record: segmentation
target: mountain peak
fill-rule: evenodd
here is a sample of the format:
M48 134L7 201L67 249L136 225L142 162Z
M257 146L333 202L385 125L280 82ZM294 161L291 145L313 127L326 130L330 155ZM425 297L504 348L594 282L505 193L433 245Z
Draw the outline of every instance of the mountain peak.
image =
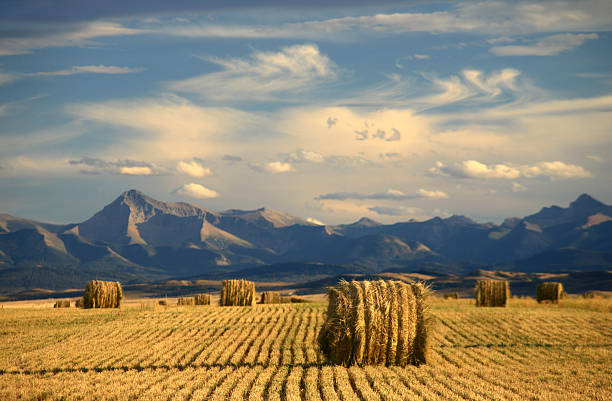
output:
M576 200L570 203L570 209L594 209L599 208L605 206L605 204L597 200L589 195L585 193L579 196Z
M372 219L365 217L363 217L351 225L358 226L356 225L361 226L367 227L378 226L382 224Z

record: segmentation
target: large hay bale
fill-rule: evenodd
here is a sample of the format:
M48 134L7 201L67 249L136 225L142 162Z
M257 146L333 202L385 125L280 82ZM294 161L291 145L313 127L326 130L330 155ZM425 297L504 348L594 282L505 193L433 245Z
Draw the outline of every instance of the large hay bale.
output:
M536 292L536 296L538 303L545 301L550 301L554 303L558 303L560 299L562 299L564 294L563 285L558 282L545 282L538 284Z
M274 291L266 291L262 293L261 298L261 303L264 304L276 304L281 303L281 297L280 292Z
M94 280L87 283L83 300L83 308L119 308L123 299L123 293L121 285L119 282Z
M222 284L221 294L219 302L220 306L252 306L256 304L255 283L247 280L225 280Z
M83 298L80 298L75 301L75 308L83 308L84 306L84 302Z
M510 294L509 284L508 281L494 280L478 280L475 290L476 292L476 306L505 307Z
M210 294L196 294L194 297L195 306L196 305L210 305L211 303L211 298Z
M459 293L457 292L450 292L452 293L447 293L443 295L443 298L446 299L452 299L456 300L459 299Z
M70 300L57 300L54 305L54 308L69 308L70 306Z
M194 298L179 297L177 301L177 305L180 306L190 306L194 305Z
M397 281L379 281L350 282L342 281L335 287L330 288L328 292L329 302L326 319L318 336L319 347L332 363L346 365L360 365L379 364L404 366L408 364L419 365L427 362L428 332L430 320L426 301L429 291L423 284L409 284Z

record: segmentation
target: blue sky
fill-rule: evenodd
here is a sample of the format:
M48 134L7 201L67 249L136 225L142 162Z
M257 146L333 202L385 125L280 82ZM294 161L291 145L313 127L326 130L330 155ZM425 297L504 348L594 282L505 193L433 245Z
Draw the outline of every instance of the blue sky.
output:
M137 188L161 200L193 202L211 210L268 207L329 224L353 221L363 216L384 222L463 214L480 221L496 221L535 212L540 205L566 204L585 191L611 204L612 96L612 5L609 1L543 2L382 2L374 7L367 2L311 2L307 8L296 2L209 2L110 2L36 1L6 1L0 9L0 212L55 222L83 221L126 189Z

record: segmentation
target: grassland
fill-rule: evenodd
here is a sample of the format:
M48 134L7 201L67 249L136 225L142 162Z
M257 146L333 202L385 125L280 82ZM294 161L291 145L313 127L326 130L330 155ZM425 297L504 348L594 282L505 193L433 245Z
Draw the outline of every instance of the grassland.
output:
M432 310L437 322L431 339L432 349L430 361L425 366L404 368L379 366L347 368L328 364L315 347L315 337L324 320L325 303L259 305L252 307L185 306L181 307L135 306L114 310L91 310L36 308L0 309L0 400L80 400L108 399L179 400L309 400L322 401L383 400L612 400L612 317L610 300L570 300L559 305L538 305L535 300L511 299L507 308L475 308L472 300L434 301Z

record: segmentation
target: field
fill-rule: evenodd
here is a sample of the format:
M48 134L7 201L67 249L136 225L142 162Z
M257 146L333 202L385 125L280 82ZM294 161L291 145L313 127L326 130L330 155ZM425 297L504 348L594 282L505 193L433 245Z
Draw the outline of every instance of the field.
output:
M428 365L404 368L379 366L346 368L327 364L315 345L316 335L324 319L326 303L267 305L222 308L213 306L158 307L152 304L128 306L118 310L92 310L33 308L0 308L0 400L92 400L96 399L161 400L384 400L612 400L612 302L608 300L569 300L563 305L539 305L531 299L511 299L507 308L475 308L472 299L434 301L432 308L436 321L431 340L431 355Z

